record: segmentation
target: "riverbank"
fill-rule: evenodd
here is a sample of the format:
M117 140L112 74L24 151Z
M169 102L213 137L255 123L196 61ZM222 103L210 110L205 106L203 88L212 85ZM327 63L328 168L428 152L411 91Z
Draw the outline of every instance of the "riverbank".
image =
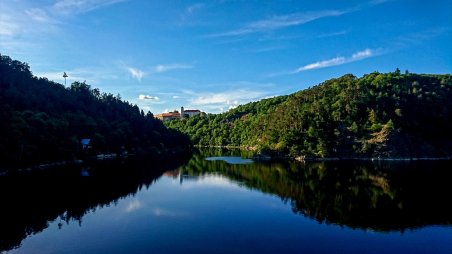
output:
M318 158L304 158L302 156L296 157L292 159L303 162L312 161L354 161L352 160L359 161L431 161L448 160L452 160L452 157L407 157L401 158L393 157L395 158L387 157L348 157L340 158L342 157Z
M127 160L132 161L136 160L141 161L153 162L157 161L162 162L171 161L175 161L174 157L177 157L176 161L180 159L187 159L191 156L192 152L190 149L174 149L170 150L168 149L162 152L158 151L154 154L145 154L115 153L107 153L85 156L82 158L76 158L68 160L53 161L49 162L33 163L30 162L15 166L8 166L0 169L0 176L25 173L30 172L35 172L54 169L67 166L75 166L98 161L112 161L116 160L121 161Z
M199 148L205 148L228 149L237 149L249 151L257 153L251 157L256 161L286 160L293 160L302 162L319 161L433 161L448 160L452 160L452 156L439 156L431 157L427 156L415 157L397 157L365 156L361 157L357 156L353 157L315 157L299 155L300 156L293 156L280 152L257 152L258 148L255 146L228 146L230 145L222 146L217 145L211 146L194 145L194 147Z

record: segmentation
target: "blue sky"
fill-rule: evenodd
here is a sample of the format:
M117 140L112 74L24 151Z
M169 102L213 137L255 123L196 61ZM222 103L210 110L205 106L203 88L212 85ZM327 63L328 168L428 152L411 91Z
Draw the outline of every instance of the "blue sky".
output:
M396 70L424 73L452 73L452 0L435 0L301 1L260 1L220 0L216 1L86 0L0 0L0 53L30 64L33 73L64 84L63 71L69 75L68 84L74 81L84 81L104 92L116 94L146 110L158 113L184 107L214 113L218 113L248 102L279 95L289 94L317 84L325 80L349 73L359 76L374 71L387 72Z

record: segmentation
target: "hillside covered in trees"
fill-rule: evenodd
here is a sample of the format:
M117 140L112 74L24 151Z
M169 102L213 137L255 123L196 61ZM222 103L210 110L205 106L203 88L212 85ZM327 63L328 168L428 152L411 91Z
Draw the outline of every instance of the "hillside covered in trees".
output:
M126 150L136 155L144 155L154 158L164 157L168 152L175 153L185 150L189 145L189 141L186 136L175 130L168 129L150 113L146 114L136 106L124 101L120 97L105 93L101 93L98 89L94 89L84 82L74 82L71 86L67 87L44 78L34 77L28 65L0 54L0 159L2 166L26 164L62 160L70 160L79 157L82 151L81 139L91 139L91 154L111 152L115 153Z
M195 144L206 146L237 146L254 149L258 151L301 158L362 158L379 157L390 158L447 157L452 156L452 90L452 75L438 75L403 73L397 71L385 74L374 72L358 78L350 74L326 81L314 87L286 96L282 96L242 105L225 113L165 122L167 126L187 133Z

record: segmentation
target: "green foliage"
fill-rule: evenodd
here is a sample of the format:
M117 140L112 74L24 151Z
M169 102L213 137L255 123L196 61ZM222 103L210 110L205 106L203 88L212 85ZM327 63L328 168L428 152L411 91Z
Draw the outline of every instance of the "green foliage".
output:
M168 127L179 130L189 135L195 144L206 146L219 145L246 147L286 154L311 157L365 157L374 156L393 157L452 156L452 134L452 75L435 75L406 73L402 74L398 71L384 74L375 72L358 78L350 74L323 82L317 86L286 96L277 97L243 105L222 114L165 122Z
M145 115L137 106L121 100L119 96L100 92L98 89L92 89L87 83L75 82L69 87L41 78L33 76L27 64L14 60L7 56L0 55L0 160L4 163L8 162L15 165L22 162L39 162L74 158L81 153L80 140L84 138L92 139L93 153L108 152L118 152L125 149L136 154L150 154L157 157L156 152L175 151L181 147L189 145L189 140L182 134L174 130L169 130L158 120L154 119L152 114Z

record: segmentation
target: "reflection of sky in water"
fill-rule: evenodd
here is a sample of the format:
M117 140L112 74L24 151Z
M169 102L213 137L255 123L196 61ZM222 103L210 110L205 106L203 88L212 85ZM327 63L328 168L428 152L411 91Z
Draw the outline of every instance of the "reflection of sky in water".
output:
M206 160L209 161L215 161L217 160L224 161L229 164L246 164L253 163L253 160L249 159L245 159L240 157L227 156L223 156L221 157L207 157Z
M243 187L223 176L215 175L206 175L198 177L189 177L181 182L179 177L161 177L147 189L143 188L137 192L87 214L83 217L81 227L76 222L64 223L60 231L57 225L58 219L50 224L45 230L24 240L21 248L10 253L179 253L251 253L299 253L311 250L334 253L340 250L350 253L397 253L402 250L408 253L420 252L427 253L433 251L432 246L442 246L443 251L451 239L452 229L447 227L426 227L421 230L407 231L403 233L380 233L349 229L334 225L320 224L299 214L294 214L289 203L282 202L280 198Z
M240 187L226 177L220 175L210 174L209 175L205 175L193 177L191 176L186 178L182 176L183 180L183 184L181 184L181 188L185 189L196 188L224 188L240 190Z
M137 199L133 199L128 202L128 204L125 209L126 212L132 212L142 207L142 203L138 200Z

